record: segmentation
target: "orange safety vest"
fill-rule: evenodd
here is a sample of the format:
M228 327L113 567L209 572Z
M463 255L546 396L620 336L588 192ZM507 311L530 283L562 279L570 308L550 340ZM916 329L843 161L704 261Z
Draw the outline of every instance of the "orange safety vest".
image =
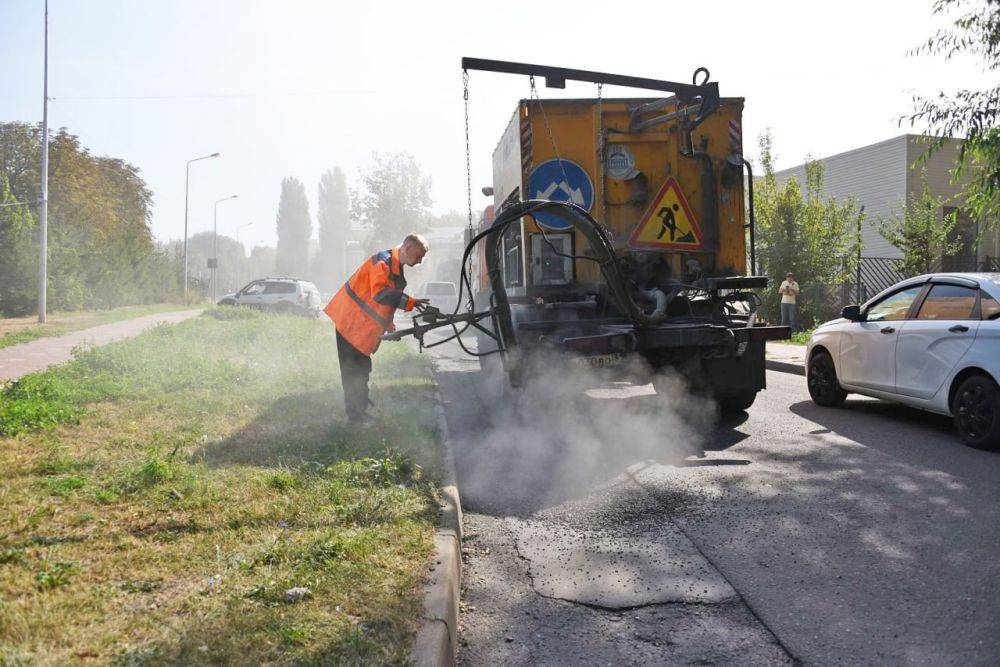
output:
M333 322L338 332L355 348L366 355L373 354L380 344L380 336L391 328L395 309L400 308L411 312L416 302L403 292L406 284L398 254L398 247L377 253L363 263L334 296L323 310Z

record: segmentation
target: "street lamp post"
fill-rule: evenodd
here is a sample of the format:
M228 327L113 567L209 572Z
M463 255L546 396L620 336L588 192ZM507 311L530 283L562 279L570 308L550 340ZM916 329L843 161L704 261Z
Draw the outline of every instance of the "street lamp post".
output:
M243 258L243 249L241 244L240 246L241 253L236 269L236 288L239 289L241 285L240 276L240 271L241 265ZM252 222L249 222L237 227L236 234L236 240L239 245L239 236L240 230L253 224Z
M212 154L201 157L188 160L186 166L185 195L184 224L183 257L183 285L184 297L186 300L188 288L188 213L189 191L189 181L190 165L194 162L207 159L219 157L220 153L217 152Z
M217 271L218 267L217 246L217 208L219 203L238 198L238 195L233 195L214 201L213 228L213 255L212 280L213 303L217 302Z
M48 88L48 0L46 0L44 7L44 53L43 98L42 149L40 172L39 250L39 281L38 304L38 323L45 323L47 310L47 226L48 204Z

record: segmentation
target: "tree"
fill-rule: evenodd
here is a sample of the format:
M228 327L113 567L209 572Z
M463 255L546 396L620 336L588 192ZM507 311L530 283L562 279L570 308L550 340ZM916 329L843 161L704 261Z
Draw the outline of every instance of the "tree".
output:
M852 275L860 241L857 231L859 213L857 201L851 198L840 204L833 198L823 199L823 163L816 161L806 160L804 189L794 178L780 184L774 175L773 160L773 141L769 131L764 131L759 140L763 174L755 185L754 196L756 223L757 255L771 286L763 296L764 315L770 320L777 320L779 299L776 288L788 272L792 272L802 288L799 298L800 321L804 323L831 315L827 303L827 295Z
M407 233L413 231L422 231L425 227L431 201L430 191L431 179L424 174L412 155L407 153L385 156L376 153L373 157L373 163L362 176L362 188L352 195L352 207L355 219L359 220L369 231L368 250L382 249L398 244Z
M909 201L902 202L901 211L876 221L877 228L881 236L903 252L902 271L904 275L916 275L933 271L938 259L958 250L959 245L950 237L957 221L955 213L945 216L941 215L943 201L933 196L925 182L920 195L912 194Z
M466 227L468 224L468 214L466 213L451 210L443 214L432 216L428 219L427 226L431 228L446 227ZM482 212L473 210L473 220L477 221L480 219Z
M250 254L247 282L252 279L262 278L276 275L276 249L269 246L254 246Z
M179 282L170 266L169 258L157 249L150 228L152 195L136 167L116 158L95 156L63 127L51 136L49 151L48 303L52 309L103 308L179 297ZM37 296L27 296L37 282L37 232L31 209L8 207L0 214L2 258L0 272L7 284L13 284L0 308L6 314L28 314L37 308ZM0 176L7 199L34 205L38 197L40 180L41 127L12 122L0 124ZM13 300L14 291L23 296Z
M994 86L981 90L961 90L952 95L941 92L931 98L914 96L914 113L908 117L911 125L924 122L930 133L936 136L924 158L943 147L947 138L955 136L965 137L959 146L955 178L960 179L965 172L972 176L964 194L974 215L995 222L1000 216L1000 86ZM1000 0L937 0L933 7L933 14L941 15L958 8L971 8L954 19L950 28L939 31L914 50L914 54L940 55L949 60L958 55L965 54L982 57L984 69L995 73L1000 67Z
M0 313L25 314L32 312L37 303L38 276L37 263L38 254L37 223L29 206L15 198L11 190L7 176L0 172L0 239Z
M283 276L301 276L309 261L309 243L312 231L308 203L303 183L294 177L288 177L282 180L281 193L276 221L278 237L276 263L277 272Z
M217 240L218 246L218 262L217 275L219 296L239 289L255 276L251 276L251 263L247 260L244 246L231 237L219 235ZM206 231L197 233L189 237L188 251L191 288L199 292L203 298L211 295L211 271L208 267L208 259L213 257L214 233ZM168 253L179 258L182 256L181 241L172 241L169 245Z
M343 283L346 279L345 253L346 249L347 231L350 224L350 202L344 172L338 167L323 173L318 186L317 216L319 243L319 250L314 267L313 275L322 289L328 290Z

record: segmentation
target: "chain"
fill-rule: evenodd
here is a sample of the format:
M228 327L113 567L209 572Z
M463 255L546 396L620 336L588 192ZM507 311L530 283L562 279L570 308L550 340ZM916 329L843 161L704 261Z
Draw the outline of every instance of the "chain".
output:
M462 78L463 84L464 115L465 145L467 196L468 225L471 230L473 227L472 195L471 176L471 159L470 136L469 111L469 75L467 70L463 70Z
M469 117L469 75L467 70L463 70L462 78L463 84L464 118L465 142L467 202L469 236L470 240L474 233L472 203L471 168L470 128ZM471 286L469 286L468 295L468 307L469 311L474 311L474 296ZM466 276L472 272L473 259L471 252L468 261L463 269Z
M600 206L600 224L607 225L605 202L605 141L603 125L603 115L602 100L603 84L597 83L597 132L598 164L597 168L598 184L598 192L596 193Z
M553 134L549 125L544 107L538 94L534 77L530 75L529 80L531 98L537 102L543 118L543 123L559 167L567 187L569 186L569 180L566 173L564 163L560 156Z

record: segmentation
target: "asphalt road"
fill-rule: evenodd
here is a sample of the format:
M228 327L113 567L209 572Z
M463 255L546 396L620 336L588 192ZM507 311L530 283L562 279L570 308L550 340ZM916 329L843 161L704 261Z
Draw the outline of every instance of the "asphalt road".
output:
M670 396L655 395L651 387L620 386L583 393L587 379L562 368L538 393L521 393L502 402L482 384L476 361L447 346L434 354L454 447L459 486L466 513L460 659L465 664L864 664L998 664L1000 655L1000 455L966 448L953 434L948 420L899 406L852 397L842 409L823 409L810 403L802 377L768 371L768 388L746 414L720 422L711 405L690 400L680 385ZM521 406L515 413L503 407L513 399Z

